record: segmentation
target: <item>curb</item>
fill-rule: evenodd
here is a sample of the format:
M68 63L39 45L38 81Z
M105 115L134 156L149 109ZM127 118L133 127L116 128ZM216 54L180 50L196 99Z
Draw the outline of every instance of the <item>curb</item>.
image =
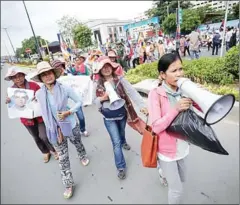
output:
M141 88L136 86L138 85L136 84L132 86L140 93L142 93L146 95L147 96L149 95L147 94L151 91L150 90L146 88ZM236 101L235 100L234 107L239 107L239 103L240 102Z

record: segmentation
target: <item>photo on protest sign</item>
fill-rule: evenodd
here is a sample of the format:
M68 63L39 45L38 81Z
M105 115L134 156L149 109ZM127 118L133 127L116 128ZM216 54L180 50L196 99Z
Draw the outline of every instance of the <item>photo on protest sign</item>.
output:
M12 88L8 88L7 92L8 96L11 100L9 104L7 105L8 109L8 114L9 118L13 119L16 118L24 118L31 119L36 117L41 116L40 106L39 105L36 101L32 101L32 100L34 96L34 91L32 90L24 89Z
M80 97L82 99L83 105L91 105L92 103L92 95L93 85L91 80L89 76L61 76L58 80L58 82L63 83L61 84L66 85L74 89L74 90Z

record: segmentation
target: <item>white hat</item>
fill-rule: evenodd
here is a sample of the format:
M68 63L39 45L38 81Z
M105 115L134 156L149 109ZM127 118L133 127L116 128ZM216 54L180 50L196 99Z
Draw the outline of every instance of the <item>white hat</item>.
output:
M61 75L61 70L57 68L54 69L48 62L44 61L40 62L37 65L37 71L35 73L31 78L31 80L32 80L36 82L41 82L41 79L40 81L39 76L40 74L50 70L54 70L53 71L55 74L56 79L60 77Z
M11 81L11 77L12 77L19 73L23 73L25 76L26 74L25 70L24 72L22 68L17 66L12 66L14 67L10 67L4 79L4 80L9 81Z

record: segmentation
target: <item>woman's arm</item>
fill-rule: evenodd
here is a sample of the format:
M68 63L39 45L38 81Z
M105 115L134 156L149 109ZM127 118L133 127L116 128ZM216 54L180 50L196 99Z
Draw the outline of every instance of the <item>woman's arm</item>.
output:
M124 88L126 93L132 101L133 101L137 104L139 105L140 109L143 108L145 108L146 107L142 97L141 96L137 91L127 80L122 77L121 76L120 81L122 84Z
M161 111L160 98L159 94L156 91L156 89L152 89L154 90L151 90L148 96L148 109L150 121L152 128L153 132L154 132L157 134L159 134L168 128L179 112L176 108L173 108L167 112L167 114L163 116L162 115Z
M65 86L65 89L69 98L75 102L75 104L70 110L71 113L74 113L78 111L82 105L82 101L80 97L75 93L73 89L67 86Z

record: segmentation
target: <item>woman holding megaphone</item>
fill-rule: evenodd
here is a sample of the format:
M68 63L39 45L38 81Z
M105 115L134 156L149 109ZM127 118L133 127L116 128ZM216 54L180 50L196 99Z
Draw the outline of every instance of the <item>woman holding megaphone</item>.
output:
M186 159L189 153L189 143L182 140L175 138L173 134L166 131L166 130L179 113L188 109L193 105L200 110L200 109L190 98L182 98L180 90L178 89L177 82L179 78L183 77L184 74L182 66L182 61L178 53L174 52L163 55L158 62L158 68L159 76L162 80L161 85L151 90L148 96L148 109L150 122L153 130L159 137L158 140L158 149L157 154L159 163L164 176L160 176L160 178L165 178L168 184L168 204L178 204L180 203L183 191L182 182L185 182L186 178Z
M135 110L131 101L136 102L140 108L140 111L145 114L147 111L144 104L143 100L140 95L132 86L129 82L122 77L116 75L115 72L119 65L112 62L107 56L103 56L98 59L95 73L99 73L99 78L97 82L96 89L93 91L96 96L94 96L94 100L103 116L105 126L110 136L112 142L114 155L115 163L117 170L117 175L119 179L126 179L126 164L122 149L130 150L130 147L127 143L125 136L125 128L127 123L134 129L140 133L142 133L145 127L145 123L139 118Z

